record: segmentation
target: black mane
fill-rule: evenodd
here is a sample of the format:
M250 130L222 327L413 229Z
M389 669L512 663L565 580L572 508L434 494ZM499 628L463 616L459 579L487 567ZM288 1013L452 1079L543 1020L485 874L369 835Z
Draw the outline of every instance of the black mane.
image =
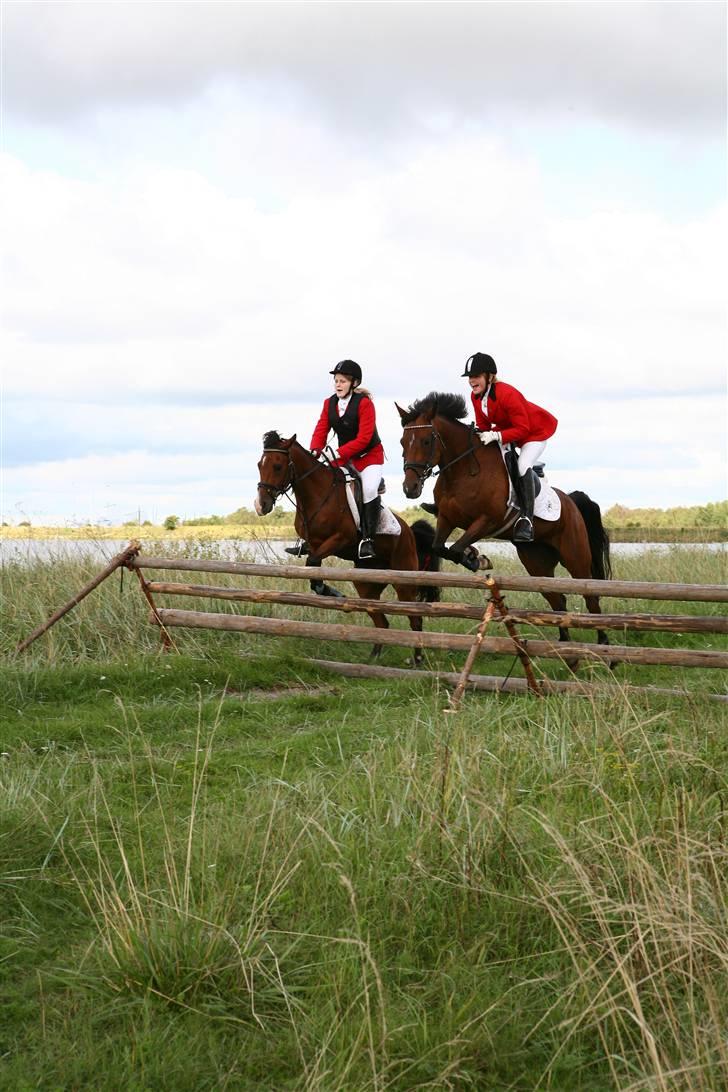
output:
M264 449L275 448L280 448L282 445L282 439L279 433L275 430L272 430L265 433L263 437L263 445Z
M440 415L452 421L460 421L467 416L468 411L463 397L459 394L445 393L433 391L423 398L417 400L409 407L403 420L403 424L409 424L422 414Z

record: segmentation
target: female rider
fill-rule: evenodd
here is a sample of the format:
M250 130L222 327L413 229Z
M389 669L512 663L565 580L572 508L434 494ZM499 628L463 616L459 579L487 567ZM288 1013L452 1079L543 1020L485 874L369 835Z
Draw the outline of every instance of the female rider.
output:
M373 538L377 528L381 504L378 490L382 477L384 453L377 431L374 404L368 392L359 388L362 381L362 370L358 363L347 359L339 362L329 374L334 376L334 394L325 400L319 420L314 431L310 446L312 453L317 456L324 450L329 431L333 429L338 439L338 457L331 465L338 466L350 463L360 476L363 496L362 537L358 552L359 559L375 557Z
M488 354L477 352L468 359L463 376L469 379L476 423L483 444L496 441L504 445L512 443L520 448L518 459L518 480L514 482L521 513L514 527L513 542L533 542L533 513L535 496L533 477L528 471L544 452L546 442L554 433L558 423L556 418L546 410L526 400L516 388L497 379L495 360Z

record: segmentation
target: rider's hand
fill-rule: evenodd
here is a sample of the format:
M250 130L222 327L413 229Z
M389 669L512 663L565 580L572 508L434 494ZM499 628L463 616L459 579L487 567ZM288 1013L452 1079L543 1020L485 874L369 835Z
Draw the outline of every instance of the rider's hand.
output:
M321 450L319 449L313 448L311 449L311 453L316 459L320 458L321 454Z
M501 442L501 433L494 430L493 431L483 432L479 433L481 442L486 445L492 442Z

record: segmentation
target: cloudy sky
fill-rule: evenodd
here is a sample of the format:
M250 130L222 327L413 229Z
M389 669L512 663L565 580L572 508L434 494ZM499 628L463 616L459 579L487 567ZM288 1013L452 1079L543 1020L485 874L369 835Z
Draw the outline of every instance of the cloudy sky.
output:
M3 3L3 519L38 523L223 514L252 501L263 431L275 427L308 443L336 361L350 356L362 363L385 443L390 504L404 505L396 400L404 404L434 389L465 391L462 362L477 349L494 355L502 377L560 418L547 452L550 479L564 489L583 488L603 505L663 506L706 503L726 496L726 9L724 3L415 3L13 2Z

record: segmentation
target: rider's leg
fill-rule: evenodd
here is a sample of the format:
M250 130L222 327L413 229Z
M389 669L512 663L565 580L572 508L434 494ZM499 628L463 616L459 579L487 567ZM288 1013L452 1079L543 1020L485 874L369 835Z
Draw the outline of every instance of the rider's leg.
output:
M378 491L382 473L382 465L375 464L363 469L360 473L362 488L363 509L362 514L362 537L359 546L358 556L362 559L375 557L375 551L373 539L376 533L381 507L381 498Z
M533 541L533 514L535 498L535 488L533 478L529 471L542 454L546 446L546 441L531 441L522 446L518 460L518 480L514 482L521 514L514 527L513 542L528 542Z

